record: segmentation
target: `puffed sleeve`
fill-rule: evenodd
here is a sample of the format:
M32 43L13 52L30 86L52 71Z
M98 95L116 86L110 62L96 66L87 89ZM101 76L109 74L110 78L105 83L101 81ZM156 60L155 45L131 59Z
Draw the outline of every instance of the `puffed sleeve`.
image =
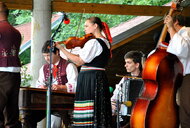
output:
M66 84L67 88L67 92L76 92L77 80L78 76L78 72L77 68L73 63L69 63L66 68L67 78L68 82Z
M90 39L92 40L87 41L82 49L80 50L79 55L84 62L87 63L91 62L96 56L100 55L103 49L99 42L97 41L99 40L94 39Z

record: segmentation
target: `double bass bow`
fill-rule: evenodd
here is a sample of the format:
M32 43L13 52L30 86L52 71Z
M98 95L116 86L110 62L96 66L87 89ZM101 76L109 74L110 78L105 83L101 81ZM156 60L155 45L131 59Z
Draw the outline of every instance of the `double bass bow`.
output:
M179 128L179 122L178 107L176 103L176 96L177 90L181 84L182 79L183 75L183 70L182 65L178 58L174 55L167 52L165 48L160 47L160 45L165 39L167 32L167 27L168 26L164 25L161 35L159 39L158 44L156 50L153 54L149 56L145 62L144 68L142 74L142 78L144 81L144 87L132 110L130 121L130 127L133 128ZM177 1L179 2L173 2L171 8L168 15L172 15L175 10L177 6L181 1Z

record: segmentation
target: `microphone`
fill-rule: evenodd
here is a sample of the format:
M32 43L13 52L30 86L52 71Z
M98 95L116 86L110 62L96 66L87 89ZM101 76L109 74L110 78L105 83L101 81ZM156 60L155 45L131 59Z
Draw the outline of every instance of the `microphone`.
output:
M64 18L63 16L64 20L63 22L65 23L63 24L69 24L70 22L70 20L66 14L66 13L63 12Z

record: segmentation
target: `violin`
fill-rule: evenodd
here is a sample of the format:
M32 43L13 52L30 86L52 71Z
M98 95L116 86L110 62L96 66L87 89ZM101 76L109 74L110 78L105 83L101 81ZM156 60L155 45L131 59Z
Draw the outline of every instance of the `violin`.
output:
M96 37L94 35L90 33L91 34L87 34L82 37L69 37L66 41L56 42L59 44L64 44L65 45L67 49L71 49L77 47L81 47L82 49L84 45L88 40L93 39Z

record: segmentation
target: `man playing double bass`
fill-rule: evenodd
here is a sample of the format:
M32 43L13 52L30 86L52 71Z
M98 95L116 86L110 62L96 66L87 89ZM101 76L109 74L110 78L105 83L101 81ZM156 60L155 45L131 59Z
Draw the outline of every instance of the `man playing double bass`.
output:
M190 128L190 92L189 94L190 86L190 44L190 27L185 27L185 18L181 15L175 15L171 17L172 16L167 15L164 20L164 23L167 25L169 34L171 39L168 47L167 48L167 52L171 53L177 56L181 62L183 66L183 75L184 75L182 84L180 90L179 94L180 96L180 105L179 114L181 126L181 128Z

